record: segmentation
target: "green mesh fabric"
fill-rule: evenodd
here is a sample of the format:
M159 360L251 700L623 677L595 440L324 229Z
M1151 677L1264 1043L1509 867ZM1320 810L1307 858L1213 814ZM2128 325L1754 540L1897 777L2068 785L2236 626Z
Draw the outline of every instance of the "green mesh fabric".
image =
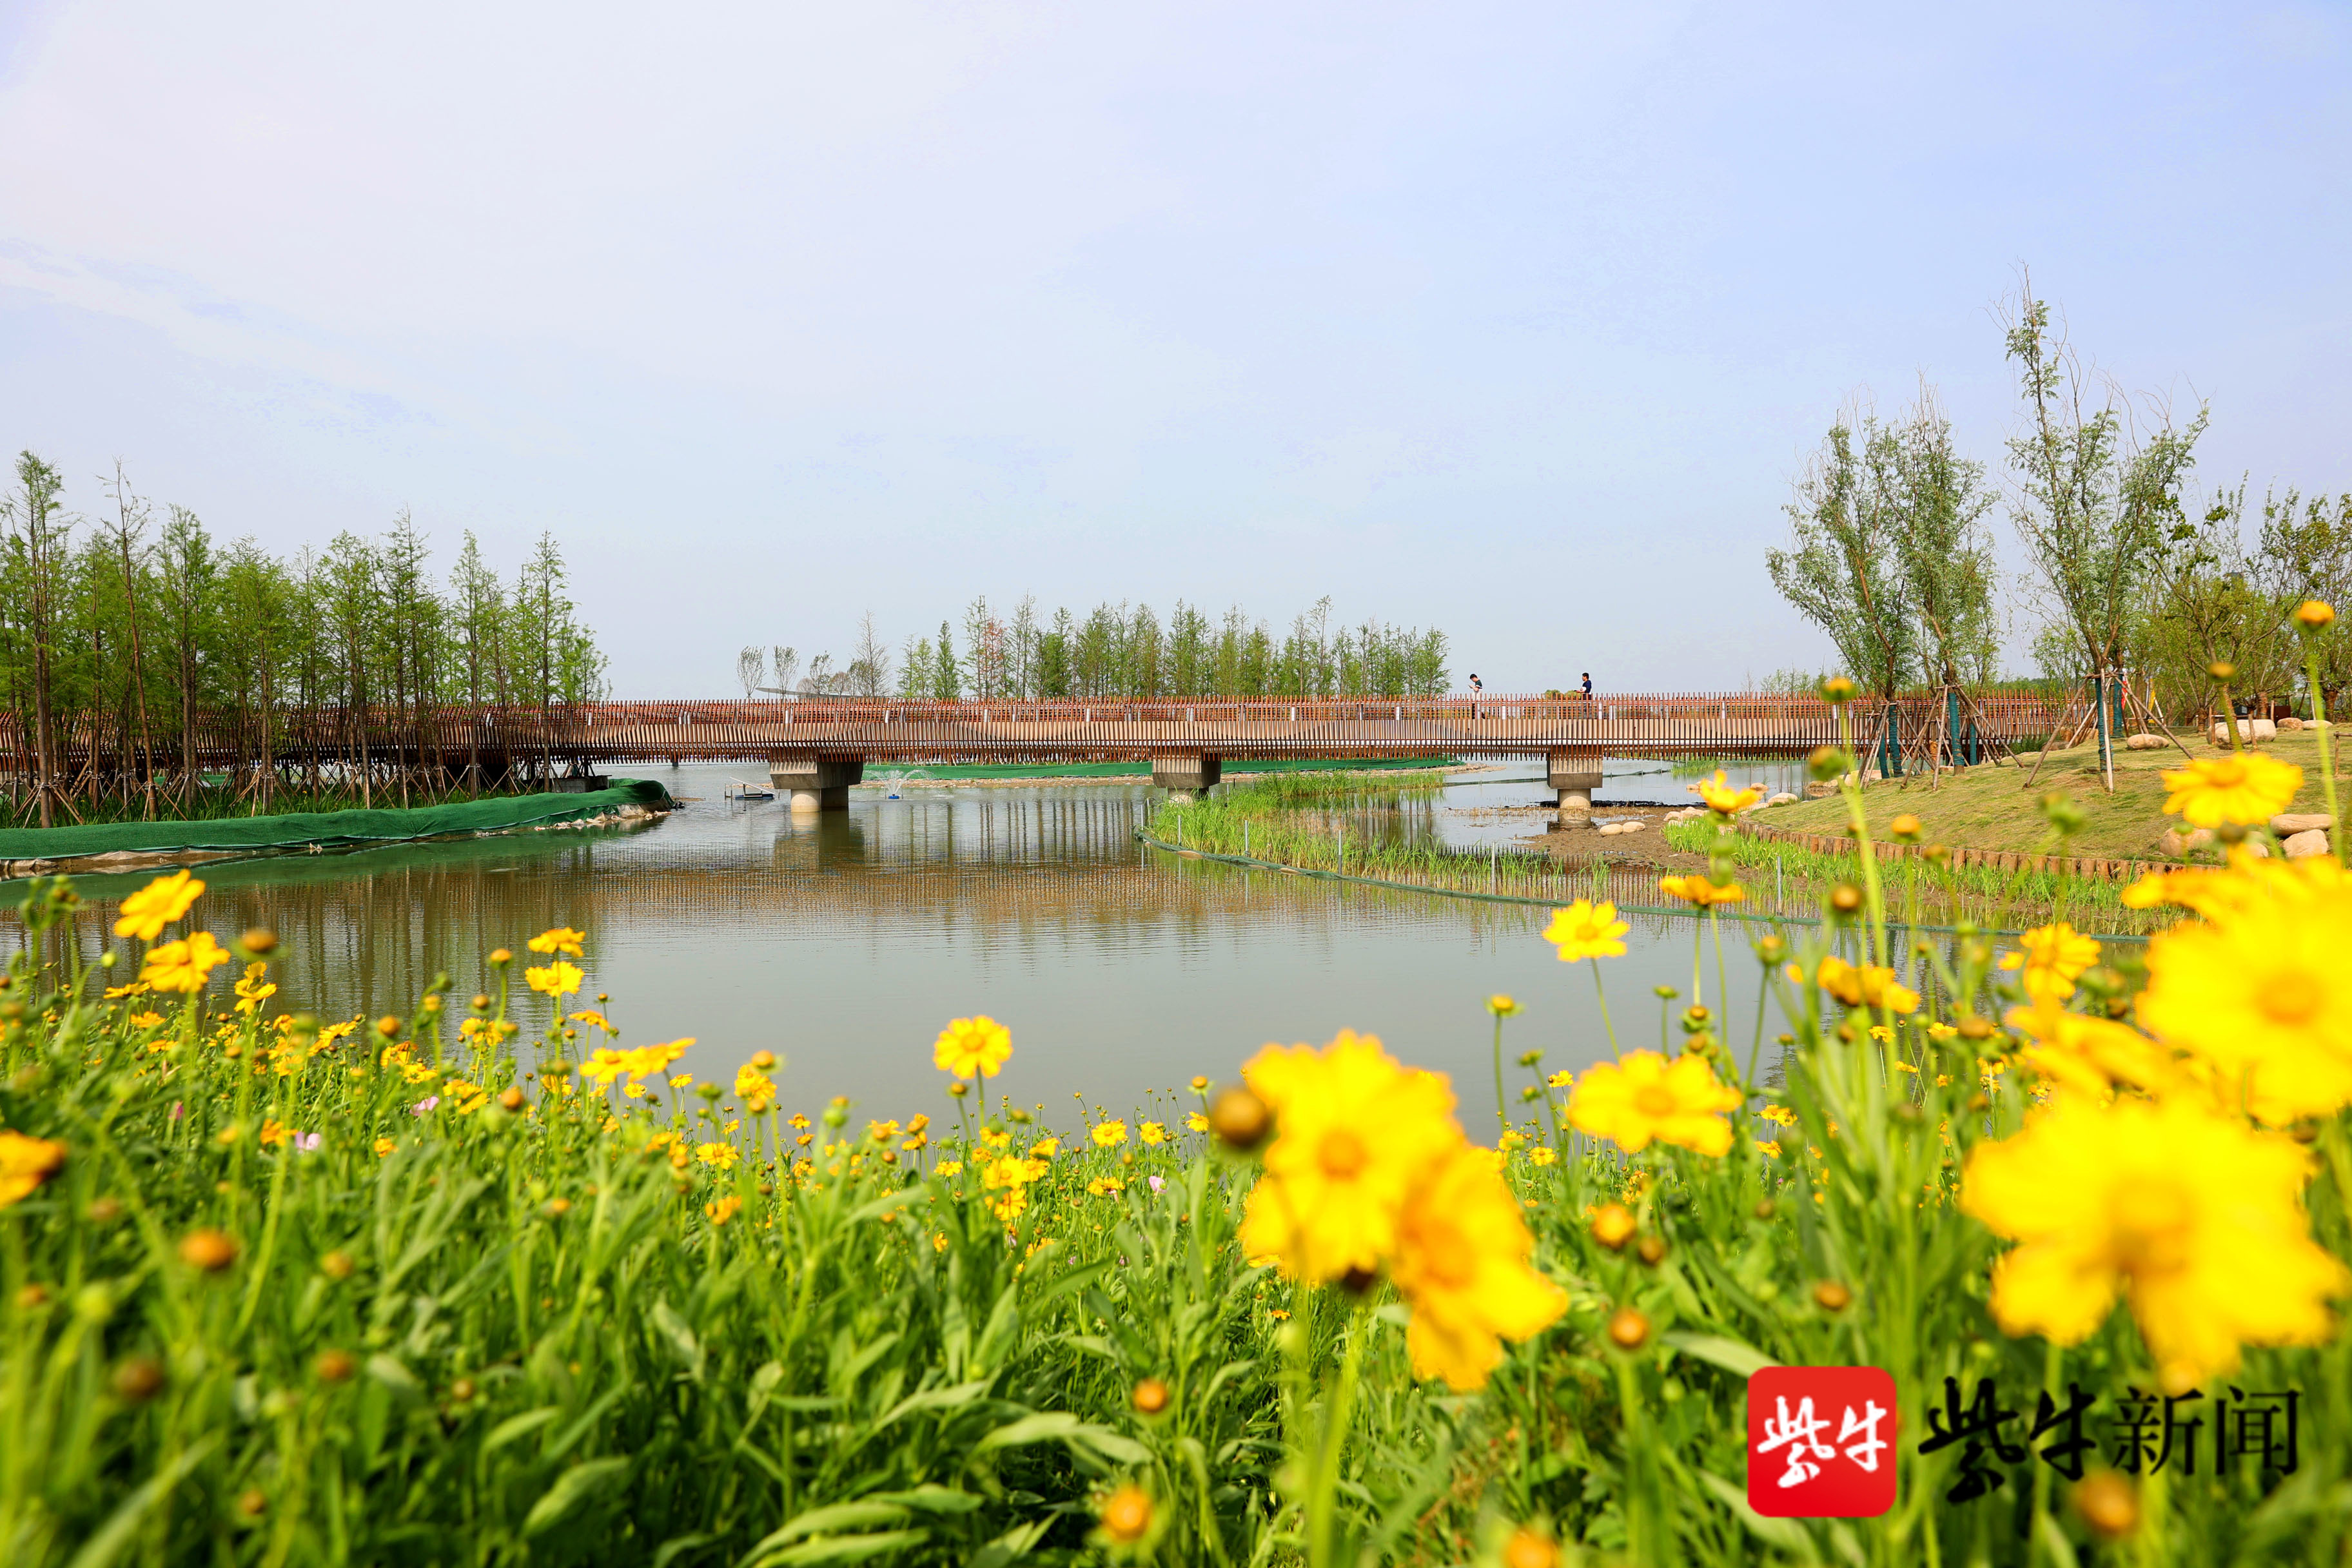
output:
M382 843L538 826L601 816L630 805L667 809L672 802L665 786L655 781L614 780L608 788L584 793L545 793L405 809L367 809L187 821L130 822L0 831L0 860L59 860L121 853L227 852Z

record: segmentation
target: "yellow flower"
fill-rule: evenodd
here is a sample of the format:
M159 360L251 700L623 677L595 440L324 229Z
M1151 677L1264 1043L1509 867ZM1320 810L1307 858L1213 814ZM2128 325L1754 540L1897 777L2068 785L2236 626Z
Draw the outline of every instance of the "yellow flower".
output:
M2100 1098L2117 1084L2161 1095L2179 1088L2186 1079L2174 1051L2124 1024L2065 1011L2052 997L2035 1007L2011 1009L2004 1020L2011 1027L2031 1037L2033 1041L2019 1054L2025 1065L2059 1085Z
M730 1195L704 1205L704 1212L708 1220L714 1226L724 1226L741 1209L742 1202L740 1196Z
M113 928L115 935L152 942L167 924L181 918L205 889L205 884L185 869L155 879L121 900L121 914Z
M2211 1064L2223 1102L2271 1123L2330 1114L2352 1100L2352 888L2339 880L2333 889L2305 885L2302 896L2275 896L2220 911L2209 921L2182 923L2151 940L2147 952L2148 984L2139 1001L2139 1016L2153 1034ZM2283 893L2299 885L2282 878L2273 884Z
M1712 882L1704 875L1693 874L1661 878L1659 884L1661 891L1686 901L1698 908L1741 901L1745 899L1744 889L1736 883L1718 885Z
M104 1000L112 1001L147 993L152 988L142 982L135 980L121 985L105 988Z
M1277 1135L1265 1152L1265 1172L1249 1195L1240 1239L1245 1258L1279 1260L1286 1275L1319 1282L1378 1269L1395 1248L1400 1212L1411 1190L1462 1138L1452 1114L1454 1098L1444 1077L1405 1068L1386 1054L1377 1038L1343 1030L1328 1047L1265 1046L1244 1068L1244 1082L1275 1113Z
M1494 994L1487 998L1486 1006L1490 1014L1499 1018L1517 1016L1522 1009L1513 997L1503 994Z
M1012 1053L1009 1030L987 1016L953 1019L935 1040L934 1066L961 1079L998 1076Z
M1123 1191L1124 1184L1116 1178L1097 1177L1087 1182L1087 1190L1091 1196L1116 1195Z
M737 1163L740 1153L734 1144L721 1142L701 1143L697 1147L696 1156L704 1165L716 1169L731 1169Z
M935 1168L935 1174L943 1177L950 1177L961 1173L964 1168L963 1162L957 1160L940 1161Z
M987 1190L1015 1189L1033 1184L1044 1172L1040 1163L1009 1154L990 1159L982 1168L982 1187Z
M1617 920L1614 903L1579 900L1566 908L1555 910L1553 919L1542 935L1556 946L1560 962L1571 963L1589 958L1623 955L1627 950L1622 939L1630 930L1630 923Z
M148 952L140 978L157 991L193 994L203 989L211 970L230 960L230 954L206 931L198 931L189 938L153 947Z
M878 1144L887 1143L898 1137L901 1131L900 1124L896 1120L883 1121L873 1121L869 1120L867 1136L870 1141Z
M1108 1148L1125 1143L1128 1139L1128 1130L1122 1121L1110 1121L1098 1123L1093 1128L1091 1133L1092 1142L1098 1147Z
M527 946L530 952L541 954L562 954L576 958L584 956L584 932L567 927L557 927L529 940Z
M1689 787L1699 794L1712 810L1725 816L1735 816L1761 800L1764 791L1758 785L1735 790L1728 785L1726 773L1718 768L1712 781L1703 780Z
M128 1021L133 1028L143 1032L162 1026L165 1021L162 1014L150 1011L131 1015Z
M487 1089L461 1079L450 1080L445 1087L445 1093L455 1101L457 1110L462 1114L470 1114L482 1109L488 1103L489 1095Z
M1158 1121L1141 1121L1138 1128L1138 1136L1140 1142L1147 1146L1159 1146L1168 1142L1169 1136L1166 1127Z
M1853 965L1832 954L1822 959L1817 978L1820 987L1850 1006L1885 1007L1895 1014L1906 1015L1916 1010L1920 1004L1919 994L1898 984L1894 969L1883 966Z
M373 1145L373 1152L380 1157L387 1156L394 1152L396 1146L394 1141L387 1137L379 1137Z
M68 1146L63 1142L28 1136L11 1131L0 1130L0 1208L13 1206L45 1183L62 1167L68 1154Z
M2063 1000L2073 994L2078 977L2098 963L2101 950L2097 940L2076 932L2069 922L2062 921L2021 932L2019 938L2022 952L2005 955L2001 961L2003 970L2022 970L2022 985L2029 998Z
M2242 1344L2318 1343L2335 1330L2326 1300L2352 1287L2352 1272L2309 1240L2301 1196L2312 1163L2292 1142L2218 1115L2190 1100L2123 1101L2105 1108L2063 1099L2012 1138L1975 1147L1964 1170L1961 1207L2000 1235L2020 1241L1993 1268L1991 1308L2003 1331L2012 1335L2037 1332L2062 1345L2078 1342L2098 1329L2121 1291L2127 1300L2168 1391L2177 1394L2236 1368Z
M1777 1140L1758 1140L1754 1145L1759 1151L1775 1159L1780 1157L1782 1151L1782 1144Z
M1412 1307L1406 1344L1415 1375L1441 1378L1457 1392L1481 1388L1503 1356L1499 1339L1527 1340L1558 1319L1568 1305L1565 1291L1530 1266L1534 1245L1517 1198L1483 1152L1457 1140L1411 1194L1400 1216L1391 1278Z
M772 1080L747 1063L740 1068L734 1082L734 1091L747 1111L757 1113L768 1110L774 1103L777 1089Z
M569 1021L588 1024L608 1034L618 1033L603 1014L597 1010L584 1008L565 1016Z
M235 1010L242 1014L251 1014L258 1011L267 999L277 993L278 987L262 980L267 968L264 963L257 961L248 963L242 978L236 983L234 988L238 999Z
M1497 1147L1500 1152L1507 1153L1524 1146L1528 1141L1524 1134L1515 1131L1505 1131L1498 1138Z
M1538 1145L1529 1151L1528 1158L1532 1163L1538 1167L1547 1167L1555 1163L1557 1157L1556 1151L1549 1145Z
M1058 1154L1060 1148L1059 1140L1055 1138L1045 1138L1034 1142L1029 1152L1030 1158L1038 1159L1050 1159Z
M1192 1132L1201 1133L1209 1131L1211 1127L1210 1121L1206 1115L1198 1111L1187 1113L1185 1120L1186 1125Z
M1549 1076L1546 1080L1548 1086L1555 1089L1570 1087L1573 1083L1575 1075L1571 1069L1561 1069Z
M578 993L584 978L583 972L573 964L560 959L547 967L528 967L524 973L530 989L554 997Z
M1577 1082L1566 1112L1570 1124L1590 1135L1610 1139L1630 1152L1639 1152L1655 1141L1689 1148L1707 1155L1721 1155L1730 1148L1732 1131L1723 1113L1739 1107L1740 1093L1720 1083L1705 1058L1687 1054L1670 1063L1655 1051L1635 1051L1616 1062L1595 1063Z
M2164 772L2162 778L2168 793L2164 811L2197 826L2214 827L2228 823L2260 825L2291 805L2304 780L2301 768L2256 752L2241 752L2221 757L2192 760L2186 768Z

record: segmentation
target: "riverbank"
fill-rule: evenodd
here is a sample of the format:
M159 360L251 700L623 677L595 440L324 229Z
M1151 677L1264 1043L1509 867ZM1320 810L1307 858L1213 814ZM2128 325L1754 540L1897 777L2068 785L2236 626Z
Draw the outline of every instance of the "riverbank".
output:
M110 872L151 866L405 842L445 837L599 825L641 819L671 809L674 803L663 784L648 780L614 780L605 789L539 793L422 807L362 809L178 821L127 822L0 831L0 876L20 877L60 870Z

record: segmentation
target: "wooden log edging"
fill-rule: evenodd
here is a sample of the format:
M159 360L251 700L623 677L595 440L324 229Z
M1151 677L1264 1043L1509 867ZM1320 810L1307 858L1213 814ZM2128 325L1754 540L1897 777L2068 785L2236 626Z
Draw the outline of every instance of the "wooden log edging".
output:
M2147 872L2182 869L2183 862L2124 858L2068 857L1947 846L1951 867L1979 866L2007 873L2032 871L2129 881ZM1832 856L1854 852L1856 842L1847 835L1804 832L1743 820L1739 831L1759 838ZM1877 839L1872 846L1877 858L1885 862L1919 855L1923 847Z

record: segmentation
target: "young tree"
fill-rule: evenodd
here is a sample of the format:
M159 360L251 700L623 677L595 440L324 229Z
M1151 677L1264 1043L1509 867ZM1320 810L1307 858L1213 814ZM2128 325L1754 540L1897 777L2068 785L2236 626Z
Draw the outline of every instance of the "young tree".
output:
M869 699L878 699L887 694L890 670L890 654L881 640L870 609L861 618L858 640L849 669L851 689L855 695Z
M1993 598L1996 568L1982 519L1994 504L1980 463L1960 457L1954 448L1950 426L1931 388L1923 386L1919 401L1899 427L1874 431L1870 445L1871 485L1879 492L1904 605L1920 624L1912 639L1935 682L1946 686L1990 679L1999 643Z
M14 586L22 595L20 615L33 714L34 786L41 826L52 826L58 791L58 756L52 689L59 575L72 523L59 503L64 486L58 471L29 451L23 451L16 461L16 490L0 502L0 525L5 525Z
M755 646L747 646L738 652L737 677L743 689L744 698L748 700L756 695L766 679L767 658L763 649Z
M942 621L934 652L930 686L932 700L955 701L961 697L961 682L949 624Z
M2008 443L2016 486L2010 510L2047 614L2076 644L2082 661L2093 674L2123 667L2132 626L2173 528L2186 521L2179 500L2208 416L2202 407L2186 428L2176 430L2161 413L2154 431L2143 433L2111 384L2103 401L2088 396L2079 362L2044 302L2032 298L2030 275L2010 307L2005 352L2018 365L2026 418L2024 428Z
M1915 641L1896 558L1893 520L1868 466L1857 452L1853 418L1843 416L1829 430L1822 447L1794 486L1795 499L1783 509L1793 525L1790 549L1767 551L1768 572L1781 595L1830 637L1842 659L1866 690L1889 699L1910 679L1916 662ZM1860 420L1865 447L1874 432L1874 420Z

